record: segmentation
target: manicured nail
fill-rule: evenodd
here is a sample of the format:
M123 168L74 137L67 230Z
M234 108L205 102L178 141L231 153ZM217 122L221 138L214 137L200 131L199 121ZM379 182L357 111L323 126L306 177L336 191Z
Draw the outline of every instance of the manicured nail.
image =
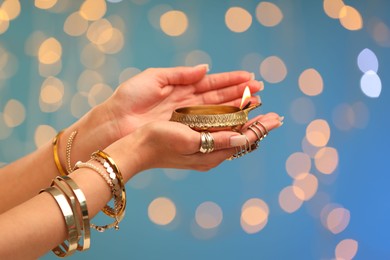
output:
M259 81L260 85L260 91L263 90L264 90L264 82L263 81Z
M281 122L284 120L284 116L280 116L279 118L279 122L280 120Z
M230 143L231 147L233 147L242 146L246 144L246 139L244 135L238 135L230 137Z
M256 95L253 97L255 97L258 104L261 104L261 100L260 96Z
M255 79L255 73L251 73L251 75L250 79L253 80Z
M206 69L206 70L208 73L210 69L209 68L209 64L200 64L194 67L198 68L201 67L207 68Z

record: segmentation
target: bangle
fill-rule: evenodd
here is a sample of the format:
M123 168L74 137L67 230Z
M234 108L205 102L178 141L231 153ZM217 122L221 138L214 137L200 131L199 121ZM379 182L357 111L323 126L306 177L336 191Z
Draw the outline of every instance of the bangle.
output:
M61 182L64 182L67 186L69 190L71 190L73 194L76 198L80 208L82 219L82 226L79 232L79 240L81 236L83 239L83 241L82 245L78 244L77 246L77 250L79 251L83 251L87 250L90 246L90 224L88 211L87 206L86 199L83 193L79 187L70 177L66 176L60 177L58 176L55 180L57 184L61 185ZM78 222L77 221L76 226Z
M59 157L58 152L58 148L59 140L64 130L62 130L53 138L52 142L53 152L54 157L54 161L59 172L61 176L65 176L67 175L62 166Z
M106 153L104 151L98 150L91 155L91 158L96 160L102 164L106 170L112 181L115 187L114 198L119 197L121 201L119 205L114 205L118 212L117 214L120 216L125 214L126 202L126 194L125 187L122 175L119 169L113 159ZM103 209L103 212L107 215L113 217L113 213L106 209Z
M78 238L78 233L76 227L76 220L68 201L63 193L56 187L53 186L41 191L40 193L45 192L49 193L56 201L64 217L65 222L68 233L68 245L64 242L60 245L56 247L52 250L57 256L61 257L65 257L73 254L77 248Z
M103 212L109 212L112 214L108 215L116 220L113 223L106 225L101 226L93 224L90 224L90 226L100 232L104 232L105 230L114 227L117 231L119 228L119 222L123 219L124 215L124 214L118 216L117 206L118 204L118 199L115 193L114 185L111 180L104 171L100 168L93 164L88 162L85 163L78 161L75 166L75 170L81 168L88 168L93 170L98 173L105 180L109 186L113 195L114 201L114 208L112 208L108 205L105 205L103 209L102 208Z

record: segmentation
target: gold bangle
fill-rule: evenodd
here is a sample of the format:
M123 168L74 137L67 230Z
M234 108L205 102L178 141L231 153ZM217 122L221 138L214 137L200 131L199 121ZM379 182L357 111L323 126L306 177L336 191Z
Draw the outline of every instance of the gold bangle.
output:
M52 251L59 257L64 257L72 255L76 251L77 247L78 239L78 233L76 227L76 220L71 207L68 201L63 193L56 187L53 186L41 191L40 193L45 192L49 193L56 201L63 215L68 233L67 241L68 239L68 245L64 242L60 245L56 246Z
M61 130L53 139L52 141L53 153L54 157L54 161L59 172L61 176L65 176L67 175L62 166L59 157L58 152L58 148L59 140L61 136L64 131L65 130Z
M79 251L84 251L90 248L90 224L88 210L85 196L79 187L71 178L67 176L63 176L63 177L58 176L55 180L59 180L55 183L58 184L62 185L61 181L65 183L72 192L73 194L77 199L80 208L82 219L82 226L79 232L79 241L81 236L83 240L83 242L81 246L78 242L77 249Z
M113 159L106 153L103 151L99 150L95 152L91 155L92 159L94 159L98 160L107 170L108 171L108 166L104 163L108 163L109 167L112 168L113 172L118 182L119 188L121 191L120 198L121 196L121 204L119 209L118 210L117 214L120 216L125 214L126 202L126 195L125 186L122 175L119 169ZM107 215L113 217L113 213L106 209L103 209L103 212ZM103 161L99 160L99 158L103 158ZM110 174L112 172L107 172Z

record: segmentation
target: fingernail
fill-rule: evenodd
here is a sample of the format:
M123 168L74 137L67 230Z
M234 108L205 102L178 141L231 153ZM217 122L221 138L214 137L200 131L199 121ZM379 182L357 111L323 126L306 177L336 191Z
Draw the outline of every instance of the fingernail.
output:
M250 79L253 80L255 79L255 73L251 73L251 75Z
M246 144L246 139L244 135L235 135L237 136L232 136L230 139L230 143L231 147L233 147L242 146Z
M280 120L281 122L284 120L284 116L280 116L279 118L279 122Z
M260 85L260 90L264 90L264 82L263 81L259 81Z
M202 67L206 68L206 70L208 73L210 69L209 68L209 64L200 64L194 67L198 68Z
M254 96L256 99L257 103L261 104L261 100L260 96L256 95Z

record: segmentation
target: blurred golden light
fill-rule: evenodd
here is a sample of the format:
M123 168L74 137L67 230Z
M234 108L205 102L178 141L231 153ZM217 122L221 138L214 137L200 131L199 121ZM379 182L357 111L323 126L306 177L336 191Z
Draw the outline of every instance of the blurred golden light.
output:
M290 108L290 113L292 117L293 120L297 123L302 124L306 124L315 118L316 110L315 106L313 102L310 98L304 96L296 99L292 101Z
M96 69L100 67L104 64L105 60L105 54L101 52L99 48L95 45L91 43L86 45L85 45L81 52L80 59L81 62L86 68L91 69Z
M333 234L336 234L340 233L345 230L345 228L349 225L350 219L350 213L347 209L340 207L331 210L328 214L326 218L326 228L330 230Z
M165 197L158 197L151 202L148 207L148 215L151 221L156 224L159 225L167 225L172 222L176 215L176 207L174 203L169 199Z
M263 1L258 4L256 8L256 17L259 22L263 25L268 27L272 27L277 25L281 22L283 18L283 14L279 7L273 3Z
M46 125L39 125L35 130L34 138L35 146L38 148L42 146L48 142L55 136L57 132L52 126Z
M283 210L288 213L292 213L296 211L302 206L303 200L299 199L299 197L304 197L304 192L298 187L290 186L286 186L288 187L283 188L279 194L279 204L282 210ZM295 195L299 193L299 196Z
M132 67L128 67L130 68L125 68L120 74L119 78L119 82L120 84L124 82L134 76L140 73L141 71L140 69Z
M307 175L311 168L311 159L307 154L300 152L295 152L288 157L286 161L286 168L287 172L293 179L302 178L306 175Z
M79 36L83 34L87 31L88 27L88 21L81 16L79 12L74 12L68 16L64 23L64 32L71 36Z
M1 111L0 113L0 140L4 140L8 138L12 133L12 129L14 128L9 127L5 122L5 118L3 113Z
M53 37L51 37L42 42L42 43L39 48L38 54L38 58L41 63L46 64L51 64L56 63L60 58L61 60L62 52L62 47L59 41Z
M57 0L35 0L34 3L35 7L39 8L40 9L49 9L53 7L57 2Z
M321 94L323 90L323 80L320 74L314 69L310 68L303 71L299 77L299 87L301 91L305 94L309 96L315 96Z
M306 175L301 175L301 177L294 180L293 183L293 190L295 194L300 200L307 201L311 199L316 193L318 188L318 181L317 177L312 174L304 174Z
M336 149L331 147L322 147L316 154L314 159L315 161L315 165L318 171L324 174L332 174L336 168L337 168L339 159L338 157L338 153Z
M156 5L151 8L148 13L148 19L150 24L156 29L160 29L160 17L165 13L172 11L172 7L168 5L164 4L159 4L161 5Z
M243 229L246 233L251 234L256 233L263 229L268 222L269 208L267 204L262 200L258 198L251 198L244 203L241 210L241 215L240 222Z
M5 32L6 32L9 27L9 22L10 20L7 12L0 7L0 34L4 33Z
M35 31L31 33L31 34L28 38L25 43L24 48L26 54L32 56L38 56L38 52L41 45L45 40L47 37L43 32L39 31Z
M26 117L26 110L24 106L21 102L14 99L10 99L6 104L4 108L3 113L4 121L7 126L11 128L15 127L23 123Z
M160 18L160 26L162 31L166 34L170 36L179 36L183 34L187 30L188 26L188 19L185 13L182 12L177 10L170 10L172 11L165 12Z
M329 125L326 120L321 119L317 119L315 120L314 120L307 126L306 131L306 137L309 142L313 145L319 147L321 147L326 146L330 138L330 129Z
M48 77L42 84L41 88L40 99L45 103L49 104L53 104L61 102L63 98L64 94L64 87L63 83L60 79L53 77Z
M84 93L88 93L90 90L95 84L102 83L103 81L102 75L95 71L86 69L80 75L77 82L77 87L79 91Z
M208 64L211 68L212 61L210 55L204 51L200 50L193 50L187 54L185 58L185 62L184 62L186 66L194 66L200 64Z
M221 224L223 217L223 213L220 207L215 203L210 201L206 201L199 205L196 210L195 215L195 220L197 224L201 227L205 229L212 229L217 227Z
M79 11L81 16L86 20L91 21L95 21L100 19L105 15L107 10L107 6L105 0L85 0L81 6Z
M122 32L116 28L111 28L113 29L109 29L103 34L105 34L104 38L110 35L111 35L107 42L97 45L100 50L104 53L109 54L113 54L117 53L122 50L122 49L124 45L124 37Z
M3 1L3 2L0 7L0 10L2 10L6 12L9 20L12 20L19 16L21 10L21 6L19 0L6 0L8 1ZM0 19L1 21L1 17Z
M361 15L358 10L350 6L344 5L341 9L339 15L340 22L343 27L349 30L360 30L363 26L363 20Z
M315 156L315 155L321 147L318 147L313 145L307 140L306 135L302 140L301 144L302 150L305 154L307 154L310 158L314 158Z
M345 5L343 1L341 0L324 0L323 3L323 7L326 14L330 17L334 19L338 19L341 10Z
M356 240L352 239L345 239L341 241L340 241L336 247L335 250L335 258L338 260L338 259L343 260L352 260L355 256L358 250L358 243Z
M93 43L99 45L103 44L107 42L112 38L113 32L113 28L110 22L106 19L101 19L96 21L91 24L90 25L87 32L87 38Z
M101 103L106 100L109 96L111 96L113 92L112 88L108 85L103 83L97 83L99 84L95 84L91 89L88 96L88 102L91 107L93 107Z
M227 10L227 11L225 15L225 22L227 26L231 31L239 33L244 32L251 26L252 22L252 17L250 13L246 10L240 7L232 7Z
M265 80L271 83L276 83L280 82L284 80L287 74L287 69L283 61L279 57L275 56L270 56L263 60L261 64L260 65L260 74L264 79Z
M177 181L178 180L182 180L186 178L189 174L189 170L177 169L163 169L164 174L169 178L169 179Z

